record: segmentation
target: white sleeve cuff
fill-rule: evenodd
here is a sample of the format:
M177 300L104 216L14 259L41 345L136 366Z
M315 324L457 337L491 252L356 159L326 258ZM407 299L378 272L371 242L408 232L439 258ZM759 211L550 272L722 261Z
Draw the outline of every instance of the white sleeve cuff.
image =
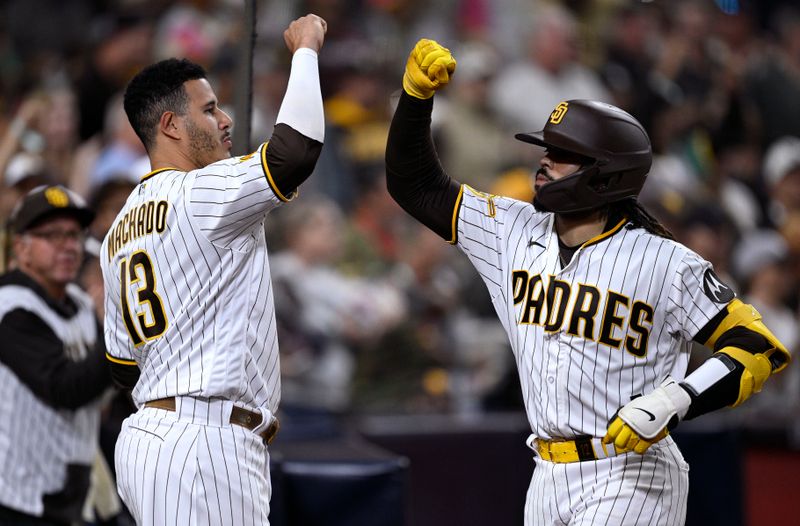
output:
M715 357L710 357L689 375L684 379L683 383L689 386L698 395L704 392L723 378L728 375L731 371L723 361Z
M324 142L324 113L320 86L317 53L309 48L298 48L293 55L291 70L286 92L277 117L276 122L286 124L305 136L320 142Z

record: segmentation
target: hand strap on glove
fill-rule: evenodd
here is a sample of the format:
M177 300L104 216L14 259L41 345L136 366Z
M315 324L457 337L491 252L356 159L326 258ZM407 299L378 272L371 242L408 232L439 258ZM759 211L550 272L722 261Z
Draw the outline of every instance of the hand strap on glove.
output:
M633 451L642 454L654 443L664 438L668 433L668 428L674 427L686 414L691 403L691 396L673 379L669 375L659 387L649 394L636 398L621 408L611 422L606 435L603 439L603 443L608 444L613 443L618 451Z

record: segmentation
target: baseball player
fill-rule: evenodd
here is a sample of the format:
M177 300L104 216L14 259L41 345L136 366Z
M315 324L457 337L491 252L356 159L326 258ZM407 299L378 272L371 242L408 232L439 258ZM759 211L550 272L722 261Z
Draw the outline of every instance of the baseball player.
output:
M465 253L482 276L515 355L531 432L528 443L535 453L536 466L526 498L525 524L682 524L685 519L689 469L668 432L677 423L725 406L737 406L759 390L768 377L787 366L790 354L761 321L755 309L737 299L731 289L719 280L710 264L679 243L638 204L637 199L651 165L651 146L646 132L633 117L612 105L576 99L558 104L541 132L518 134L517 139L547 148L535 178L536 195L532 204L482 193L450 179L438 162L430 131L433 94L449 82L456 64L448 50L432 40L420 40L410 54L403 79L403 91L391 126L386 155L388 189L408 212ZM692 339L711 347L716 353L691 374L685 376Z
M92 302L88 294L74 284L82 260L85 229L95 216L78 196L58 184L36 188L22 198L12 213L11 222L16 268L0 277L0 524L31 524L68 525L80 521L89 489L92 464L97 453L102 393L111 386L102 335Z
M125 420L115 448L118 491L138 524L267 524L271 491L267 446L279 428L275 416L281 392L273 299L264 233L266 213L290 199L312 171L322 147L324 123L317 58L325 37L326 22L313 14L292 21L283 36L293 56L290 77L272 138L248 156L230 158L232 119L222 110L202 68L186 60L169 59L144 68L127 86L124 103L129 120L146 147L153 169L134 189L103 242L100 258L105 282L106 342L115 379L131 388L138 411Z

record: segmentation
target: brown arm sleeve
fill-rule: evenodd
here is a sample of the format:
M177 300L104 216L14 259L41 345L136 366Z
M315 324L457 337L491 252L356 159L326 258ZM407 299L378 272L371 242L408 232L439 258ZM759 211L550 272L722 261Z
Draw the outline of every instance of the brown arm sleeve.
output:
M272 137L267 145L265 153L267 168L271 177L271 181L278 196L290 196L310 176L313 171L322 148L322 143L306 137L286 124L280 123L275 126Z

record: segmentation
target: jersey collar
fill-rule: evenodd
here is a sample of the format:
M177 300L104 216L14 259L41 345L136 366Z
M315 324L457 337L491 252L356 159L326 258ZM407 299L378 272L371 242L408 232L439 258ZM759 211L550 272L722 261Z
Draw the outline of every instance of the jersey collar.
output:
M176 170L181 171L176 168L170 167L166 167L164 168L160 168L152 171L145 175L140 179L140 183L145 181L155 176L156 175L165 171L167 171Z
M581 248L596 244L603 240L608 238L612 236L620 230L628 221L628 217L623 217L617 224L608 230L590 239L581 245Z

